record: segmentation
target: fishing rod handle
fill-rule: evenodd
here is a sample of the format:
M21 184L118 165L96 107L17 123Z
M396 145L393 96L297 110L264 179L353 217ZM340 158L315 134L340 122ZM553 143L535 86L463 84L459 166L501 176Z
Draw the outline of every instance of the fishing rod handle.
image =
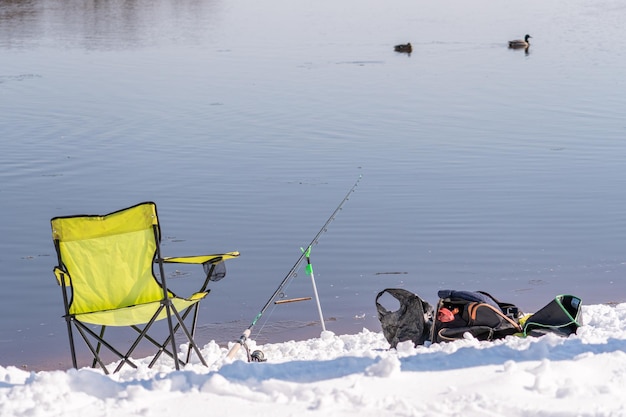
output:
M240 338L231 349L228 353L227 356L228 359L232 359L237 353L243 344L244 344L251 333L251 329L246 329L243 333Z

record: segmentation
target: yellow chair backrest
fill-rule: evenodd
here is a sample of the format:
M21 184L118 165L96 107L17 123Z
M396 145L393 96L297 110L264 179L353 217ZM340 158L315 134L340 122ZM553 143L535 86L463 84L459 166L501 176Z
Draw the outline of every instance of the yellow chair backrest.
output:
M163 299L163 290L154 275L153 268L157 243L154 229L155 225L158 234L158 221L155 203L148 202L104 216L82 216L58 217L51 220L53 238L57 243L61 261L69 276L69 284L72 288L71 314L77 314L116 309Z

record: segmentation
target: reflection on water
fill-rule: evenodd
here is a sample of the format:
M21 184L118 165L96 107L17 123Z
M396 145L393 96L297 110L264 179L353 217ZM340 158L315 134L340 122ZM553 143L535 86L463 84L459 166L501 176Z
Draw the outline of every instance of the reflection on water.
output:
M485 290L528 311L544 306L557 293L573 293L589 303L626 301L624 242L626 231L626 149L624 120L626 55L611 39L621 39L626 8L619 0L591 3L581 0L529 1L522 11L498 0L440 1L327 0L304 4L287 0L171 1L0 1L0 144L0 261L3 290L0 294L0 364L58 367L69 366L60 295L51 271L56 261L48 222L53 216L83 213L103 214L147 200L158 203L165 256L240 250L241 257L229 263L227 278L215 284L201 310L200 343L214 339L222 343L239 337L359 175L364 179L311 254L327 328L337 333L379 330L373 297L386 287L406 287L432 303L440 288ZM277 305L258 326L262 341L318 336L314 302ZM166 271L181 294L194 291L203 271L178 268ZM283 292L290 298L312 296L310 282L302 271ZM530 31L534 41L527 53L509 50L507 41ZM396 44L411 42L411 55L393 51Z
M180 0L172 1L128 0L92 0L88 1L38 0L29 1L15 0L0 0L0 48L28 48L42 46L59 46L63 48L79 47L89 50L114 50L154 46L165 41L176 43L194 44L211 27L212 20L219 11L219 2L215 0Z

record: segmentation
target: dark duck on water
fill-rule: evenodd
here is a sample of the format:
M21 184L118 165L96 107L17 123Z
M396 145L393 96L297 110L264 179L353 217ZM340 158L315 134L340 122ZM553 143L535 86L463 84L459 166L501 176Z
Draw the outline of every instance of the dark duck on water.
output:
M410 53L412 52L412 47L411 43L406 43L408 44L403 44L395 45L394 47L395 52Z
M528 34L527 33L523 39L512 40L508 42L509 49L510 48L514 49L523 48L527 48L530 46L529 39L533 37Z

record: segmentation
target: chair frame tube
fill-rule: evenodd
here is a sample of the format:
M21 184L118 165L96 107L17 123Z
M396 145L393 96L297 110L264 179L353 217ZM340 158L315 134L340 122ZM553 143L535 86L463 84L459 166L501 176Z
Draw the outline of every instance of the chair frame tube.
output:
M169 297L168 292L163 264L163 260L161 255L159 230L157 225L153 225L153 231L155 236L157 260L159 267L159 271L161 278L161 284L163 291L163 296L162 305L166 307L168 327L170 332L172 352L174 353L173 358L175 365L175 369L179 371L180 367L177 353L175 338L172 321L172 310L174 307Z

